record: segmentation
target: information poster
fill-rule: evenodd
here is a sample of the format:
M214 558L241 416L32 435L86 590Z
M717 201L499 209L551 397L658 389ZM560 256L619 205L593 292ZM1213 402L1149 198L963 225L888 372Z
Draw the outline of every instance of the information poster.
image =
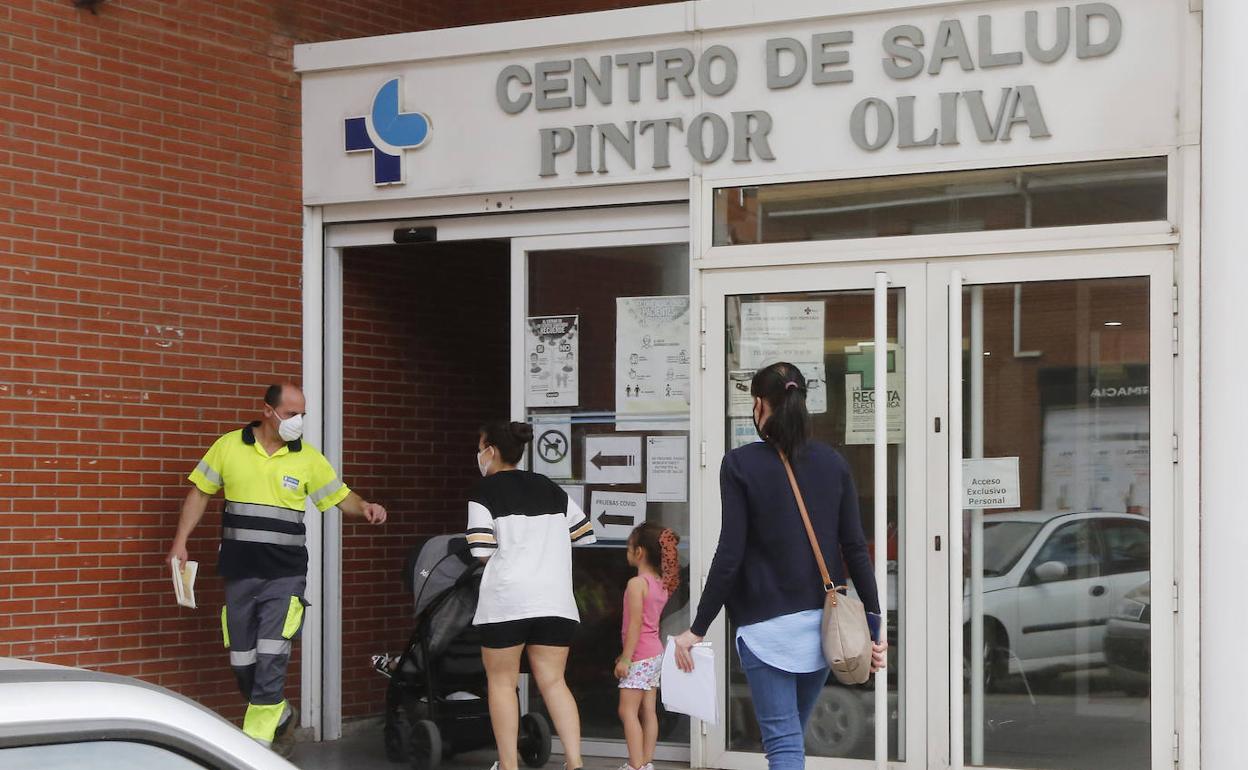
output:
M642 438L637 436L591 435L585 437L585 482L592 484L640 484L642 480L641 454L642 450Z
M825 354L825 303L821 301L806 302L766 302L742 303L741 310L740 348L739 358L741 367L756 370L778 361L823 361Z
M729 417L751 417L753 412L753 399L751 393L751 383L756 370L737 370L728 372L727 383L727 408Z
M1105 511L1150 514L1150 419L1148 406L1110 406L1095 409L1081 408L1050 409L1045 413L1042 486L1042 504L1047 511Z
M616 399L617 427L623 430L664 429L680 429L687 425L690 400L690 309L688 296L617 298L616 379Z
M607 540L626 540L636 526L646 520L647 499L645 493L631 493L596 490L592 492L590 515L595 531L596 538L600 541Z
M548 415L533 420L534 438L532 450L533 470L552 479L571 479L573 475L572 470L571 447L572 432L570 415Z
M1011 509L1020 507L1019 457L1003 457L1001 458L980 458L963 460L963 509Z
M751 418L733 418L730 423L731 433L731 440L730 449L735 449L761 440L757 433Z
M846 346L847 372L845 376L846 445L865 445L875 443L875 392L874 351L872 345ZM905 401L903 369L900 352L891 344L887 356L888 370L886 383L887 405L887 441L890 445L903 443L905 423Z
M727 408L729 417L753 417L753 398L751 392L752 379L757 370L736 370L728 372L727 383ZM826 375L826 366L822 363L794 363L805 378L807 386L807 409L812 414L823 414L827 412L828 406Z
M651 436L646 438L646 476L647 498L649 502L686 502L688 498L688 439L684 436Z
M525 403L527 407L546 407L577 406L579 402L579 363L578 359L579 315L528 317L526 325L526 356Z

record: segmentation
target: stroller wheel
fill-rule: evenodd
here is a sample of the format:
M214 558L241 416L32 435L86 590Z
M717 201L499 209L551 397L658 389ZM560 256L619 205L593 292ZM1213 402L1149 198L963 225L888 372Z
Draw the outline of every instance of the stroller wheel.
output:
M526 766L533 768L540 768L546 765L551 755L551 749L552 737L550 724L544 716L538 713L530 712L522 717L520 727L519 753Z
M429 720L420 720L412 723L410 736L411 760L411 767L415 770L437 770L443 757L443 749L441 736L437 725Z

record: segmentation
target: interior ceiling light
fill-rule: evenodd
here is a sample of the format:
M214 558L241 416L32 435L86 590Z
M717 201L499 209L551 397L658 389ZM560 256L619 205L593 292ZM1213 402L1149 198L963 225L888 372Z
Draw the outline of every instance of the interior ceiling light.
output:
M1103 324L1108 327L1121 327L1124 323L1120 321L1108 321Z

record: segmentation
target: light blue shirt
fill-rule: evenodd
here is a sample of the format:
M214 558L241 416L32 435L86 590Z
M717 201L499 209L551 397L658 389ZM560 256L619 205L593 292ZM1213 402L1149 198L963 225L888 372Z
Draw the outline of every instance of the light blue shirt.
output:
M826 668L827 664L822 651L821 630L823 609L813 609L780 616L737 628L736 639L745 643L757 658L771 667L794 674L815 672Z

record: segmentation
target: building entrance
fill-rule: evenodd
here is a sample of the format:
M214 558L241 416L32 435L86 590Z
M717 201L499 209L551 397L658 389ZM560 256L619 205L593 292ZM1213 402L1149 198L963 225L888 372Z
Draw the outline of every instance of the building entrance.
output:
M1173 726L1172 384L1172 255L1166 251L1090 255L706 271L703 282L708 359L702 407L708 458L757 439L750 417L749 377L776 359L795 363L807 377L816 437L841 450L854 469L860 513L887 591L890 668L878 684L851 689L829 683L805 738L815 767L867 767L886 750L890 766L1082 769L1170 767ZM745 770L765 766L748 690L734 655L720 671L726 719L707 736L707 765ZM702 564L710 565L718 530L718 462L702 469ZM721 649L731 649L732 630L723 619L710 635ZM884 432L877 432L876 409L885 404Z

